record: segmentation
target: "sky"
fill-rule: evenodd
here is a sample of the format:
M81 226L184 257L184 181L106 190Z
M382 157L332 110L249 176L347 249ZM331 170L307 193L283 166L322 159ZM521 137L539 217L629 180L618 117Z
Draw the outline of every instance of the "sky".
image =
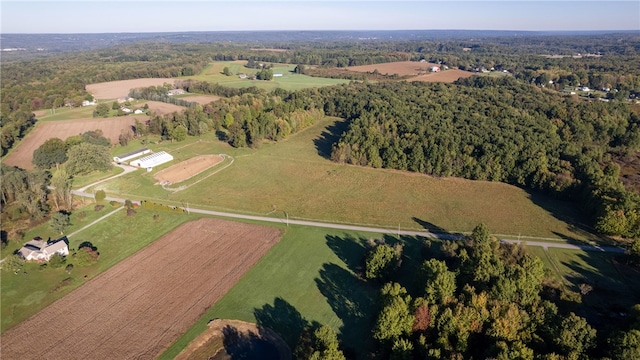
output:
M229 1L201 0L197 1L165 0L102 1L98 0L64 1L0 0L0 33L98 33L143 32L222 31L283 30L509 30L544 31L640 30L640 0L614 1L609 0L591 1L514 0L506 1L431 1L427 0L401 1L312 1L308 0L272 1Z

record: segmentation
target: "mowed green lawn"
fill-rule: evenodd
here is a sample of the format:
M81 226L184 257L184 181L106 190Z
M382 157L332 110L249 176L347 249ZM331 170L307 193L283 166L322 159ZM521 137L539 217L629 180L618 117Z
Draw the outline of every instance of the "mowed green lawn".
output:
M154 150L166 150L177 158L174 162L161 166L158 170L195 155L225 153L234 156L234 163L227 169L186 190L172 194L154 185L153 173L135 172L101 186L108 194L134 198L155 198L175 204L189 203L189 206L271 216L282 218L287 214L290 218L373 225L395 229L428 229L433 231L468 232L481 222L486 223L494 233L557 238L594 239L593 235L578 229L559 219L580 221L579 213L573 204L557 201L543 195L537 195L507 184L483 181L473 181L456 178L440 178L408 172L370 168L334 163L325 157L330 148L332 130L340 121L328 118L280 143L265 143L258 149L235 149L217 140L213 134L179 143L166 142L149 146Z
M279 88L290 91L313 87L317 87L348 83L350 80L313 77L292 73L297 65L287 64L274 64L272 70L274 74L279 73L283 75L280 77L273 77L271 81L240 79L237 74L243 73L247 75L254 74L259 70L245 67L246 61L224 61L222 62L214 62L207 66L199 75L183 77L186 79L194 79L202 81L217 83L224 86L239 88L245 88L253 86L270 91ZM224 67L228 67L233 75L229 76L222 74ZM264 63L270 65L270 63Z
M33 315L51 303L67 294L87 281L138 251L178 225L188 220L195 220L200 216L166 212L156 212L138 208L135 216L126 216L126 211L122 209L110 217L84 230L70 238L69 249L77 249L82 242L88 241L96 247L100 254L99 262L90 266L83 267L76 264L69 274L65 271L65 267L41 269L39 264L31 262L26 264L16 275L13 271L2 269L1 294L1 331L4 331ZM96 214L92 205L76 210L72 217L73 226L68 229L67 234L82 227L98 217L116 209L107 203L104 209ZM50 229L47 222L25 234L27 240L37 236L54 239L60 236ZM10 250L2 252L4 257L22 245L12 242ZM87 217L81 221L77 217L83 211ZM159 213L160 218L157 222L153 218L154 213ZM75 263L70 256L66 263Z
M268 327L279 333L290 346L294 346L304 325L313 322L329 325L341 333L340 337L345 345L360 352L373 346L371 337L366 335L375 322L376 298L380 283L363 281L354 271L366 253L363 241L369 238L380 238L380 234L357 233L289 225L283 238L220 300L189 330L170 347L160 358L172 359L194 338L202 332L210 320L217 318L242 320Z

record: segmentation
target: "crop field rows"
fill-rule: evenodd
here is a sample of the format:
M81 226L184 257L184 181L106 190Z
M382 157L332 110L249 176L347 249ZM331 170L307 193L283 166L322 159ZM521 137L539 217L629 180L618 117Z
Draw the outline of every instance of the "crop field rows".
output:
M36 358L61 359L114 358L154 358L191 326L206 310L229 290L247 270L251 268L280 238L280 231L275 228L211 219L202 219L184 224L68 295L3 334L3 358L21 359Z

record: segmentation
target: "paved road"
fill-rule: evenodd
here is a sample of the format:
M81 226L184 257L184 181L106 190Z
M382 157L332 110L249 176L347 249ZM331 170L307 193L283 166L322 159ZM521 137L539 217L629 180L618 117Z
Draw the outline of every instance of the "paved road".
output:
M394 234L410 236L418 236L448 240L462 239L461 235L442 233L434 233L426 231L412 231L384 228L341 224L324 222L277 218L262 216L256 216L226 212L215 211L193 208L189 207L187 210L192 213L196 213L229 218L251 220L266 222L306 226L335 229L344 230L388 234ZM542 240L528 237L528 240L520 240L513 236L505 235L507 236L500 236L500 240L507 243L524 243L530 246L540 246L545 249L552 248L558 248L589 251L622 253L626 250L618 247L581 244L573 244L557 241L539 241ZM125 165L118 165L126 171L117 175L86 186L80 189L71 191L75 195L93 198L94 194L85 192L87 188L123 175L130 172L137 170L137 168ZM105 198L110 201L117 201L123 203L126 199L114 197ZM140 203L138 200L128 199L135 203Z

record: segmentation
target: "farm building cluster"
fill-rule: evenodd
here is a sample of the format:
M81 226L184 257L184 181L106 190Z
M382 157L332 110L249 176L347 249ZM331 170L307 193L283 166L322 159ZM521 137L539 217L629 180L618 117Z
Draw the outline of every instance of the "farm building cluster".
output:
M156 166L172 161L174 159L172 155L164 151L161 151L156 153L152 153L151 150L145 147L128 153L116 156L113 158L114 162L119 163L124 163L130 160L129 165L141 168L146 168L149 172Z
M64 236L58 239L46 241L38 237L37 237L26 243L23 247L19 249L18 254L27 261L49 261L54 254L58 254L61 256L65 256L69 255L68 240L66 236Z

